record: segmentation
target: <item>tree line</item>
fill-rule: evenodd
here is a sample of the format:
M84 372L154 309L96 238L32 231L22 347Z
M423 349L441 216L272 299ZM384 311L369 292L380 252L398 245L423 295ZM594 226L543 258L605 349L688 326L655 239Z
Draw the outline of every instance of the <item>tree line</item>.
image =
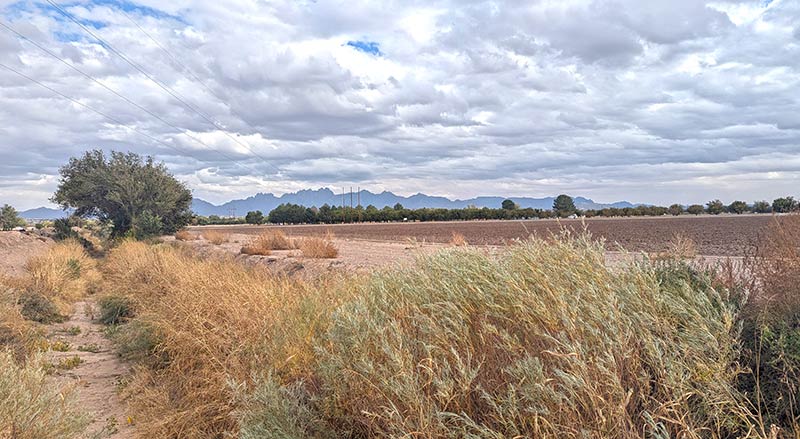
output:
M379 209L372 205L366 207L332 206L325 204L318 208L288 203L280 205L265 215L260 211L251 211L243 218L225 218L217 216L199 217L195 218L196 224L261 224L265 223L284 224L324 224L364 222L433 221L538 219L575 217L621 217L678 215L766 213L788 213L799 209L798 201L791 196L775 199L772 203L765 201L757 201L751 204L737 200L727 205L719 200L712 200L704 205L694 204L686 206L677 203L667 207L645 205L618 208L614 207L582 210L575 207L574 200L566 195L561 195L555 201L552 209L521 208L511 199L504 200L499 208L479 207L468 207L459 209L431 208L408 209L399 204Z

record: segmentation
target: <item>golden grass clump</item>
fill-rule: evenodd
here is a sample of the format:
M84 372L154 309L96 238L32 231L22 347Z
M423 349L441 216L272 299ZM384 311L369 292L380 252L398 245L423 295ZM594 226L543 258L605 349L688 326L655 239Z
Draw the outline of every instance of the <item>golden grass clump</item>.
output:
M659 253L653 256L653 260L657 261L666 260L687 260L694 259L698 255L696 243L690 238L680 233L678 233L673 235L668 244L668 248L665 252Z
M309 258L336 258L338 255L338 249L333 242L333 237L330 233L323 237L306 237L301 240L299 244L299 247L303 256Z
M460 247L467 246L468 244L463 234L454 231L451 238L450 243L451 246Z
M296 249L298 245L296 240L288 237L285 233L279 230L267 230L253 239L241 249L241 253L249 255L260 255L265 256L270 254L274 250L285 250Z
M41 295L54 303L62 313L68 312L71 304L89 292L100 281L100 275L97 269L95 260L90 257L79 243L73 240L67 240L53 246L44 253L30 259L26 265L26 275L23 279L24 290Z
M165 246L149 246L131 242L122 245L110 253L104 267L109 294L123 295L136 302L137 316L130 324L148 328L153 356L170 360L151 368L140 367L128 389L138 431L143 437L221 437L237 428L236 411L241 407L234 384L248 386L254 376L266 370L277 371L295 379L313 360L312 339L327 315L345 295L340 288L312 287L300 281L271 275L262 270L252 269L231 259L202 260L180 250Z
M17 361L10 351L0 350L0 437L19 439L56 439L76 437L88 426L89 419L79 408L74 387L56 386L47 378L45 360L40 357L31 358L23 364Z
M643 262L620 268L606 267L603 245L583 236L552 241L532 239L510 248L500 257L456 247L422 258L413 266L389 269L361 278L326 277L311 283L268 274L228 259L201 260L174 248L126 243L111 253L104 267L110 293L124 295L137 302L138 314L132 322L149 328L154 356L167 361L140 368L128 390L140 435L151 437L329 438L334 437L581 437L604 438L677 437L695 438L756 437L751 410L733 384L738 375L734 308L706 275L679 261Z
M175 236L176 240L183 241L193 241L198 239L198 236L192 233L187 230L179 230L179 231L175 233Z
M220 245L229 242L229 234L216 231L207 231L202 234L203 238L209 242L215 245Z

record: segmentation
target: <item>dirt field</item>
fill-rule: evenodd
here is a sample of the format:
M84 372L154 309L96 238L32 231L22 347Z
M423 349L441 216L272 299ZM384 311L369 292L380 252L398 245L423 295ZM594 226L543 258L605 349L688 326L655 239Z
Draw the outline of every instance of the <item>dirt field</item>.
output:
M14 231L12 232L4 232L0 231L0 275L16 276L21 275L24 271L24 266L28 259L45 251L53 242L48 238L43 238Z
M278 228L293 236L321 235L330 230L338 239L399 242L408 243L411 239L421 243L447 243L455 232L463 234L469 243L475 245L501 245L513 239L524 238L530 235L545 236L558 232L562 226L574 230L581 230L585 226L596 237L605 238L608 250L616 250L618 245L629 251L659 252L666 250L669 242L675 234L681 234L695 241L699 254L713 256L741 256L758 238L759 234L774 218L768 215L724 215L720 216L696 216L600 219L576 220L493 221L410 223L383 223L332 225L272 226L208 226L190 228L196 232L212 229L235 234L257 234L266 227Z

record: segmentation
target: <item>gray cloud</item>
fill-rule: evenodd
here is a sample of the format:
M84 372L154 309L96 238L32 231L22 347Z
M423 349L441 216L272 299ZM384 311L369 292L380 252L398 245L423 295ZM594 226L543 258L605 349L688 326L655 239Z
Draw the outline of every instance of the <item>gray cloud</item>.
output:
M77 0L60 4L217 124L212 124L173 98L57 12L32 1L0 1L1 20L178 128L173 128L134 107L15 36L0 29L0 62L121 121L119 126L0 67L0 200L26 208L45 204L57 183L57 169L70 157L90 148L121 149L156 155L201 196L216 202L261 191L283 192L309 187L351 185L409 193L422 192L460 197L488 194L543 196L565 191L606 201L702 202L712 198L768 199L794 191L800 178L800 74L800 7L797 2L723 1L705 3L689 0L646 2L633 0L539 1L281 1L277 2L184 0L169 2L142 0L126 4L125 12L170 52L168 56L111 3ZM345 44L349 41L375 42L381 54L365 53ZM134 132L132 127L158 139L169 147Z

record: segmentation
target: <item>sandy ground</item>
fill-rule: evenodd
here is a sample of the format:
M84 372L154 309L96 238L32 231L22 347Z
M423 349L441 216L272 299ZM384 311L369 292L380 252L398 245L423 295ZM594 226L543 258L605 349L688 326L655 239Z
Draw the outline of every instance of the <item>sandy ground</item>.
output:
M295 274L300 273L317 274L326 270L367 271L382 267L411 262L418 256L431 253L446 246L442 244L418 242L410 240L406 242L386 242L349 239L334 239L334 243L339 251L338 257L333 259L317 259L303 257L300 250L284 250L274 251L268 256L247 256L240 253L241 248L252 239L252 235L229 233L229 242L218 245L214 245L202 238L194 241L186 241L182 244L190 246L203 256L212 256L219 253L232 255L246 263L266 267L276 272ZM169 236L161 238L168 242L174 241L174 237Z
M240 254L241 247L254 238L251 234L229 233L229 242L219 245L215 245L201 238L194 241L186 241L181 244L190 246L202 256L232 255L243 262L254 265L262 266L279 273L314 275L333 270L352 272L368 272L374 270L412 262L417 257L435 252L452 245L446 244L409 240L405 242L334 238L334 244L339 250L339 256L334 259L315 259L303 257L299 250L274 251L268 256L249 256ZM643 252L606 251L606 261L614 267L645 257ZM735 256L700 255L694 261L699 265L714 265L729 259L739 262L743 258ZM500 252L506 246L486 245L472 246L491 253ZM164 236L163 240L169 242L175 241L173 236ZM196 235L203 235L195 230Z
M10 276L18 276L24 274L24 266L29 258L46 250L53 243L52 239L40 237L19 232L6 232L0 231L0 274L4 274Z
M62 382L78 384L80 406L91 415L92 421L83 438L108 438L117 439L133 437L133 427L128 421L124 404L119 397L120 384L129 371L129 367L116 356L110 340L103 333L104 327L93 320L95 309L93 300L75 303L73 314L67 322L50 326L51 334L50 341L60 340L69 344L69 349L64 352L49 352L51 361L55 364L78 356L82 362L77 367L67 370L57 369L54 379Z

